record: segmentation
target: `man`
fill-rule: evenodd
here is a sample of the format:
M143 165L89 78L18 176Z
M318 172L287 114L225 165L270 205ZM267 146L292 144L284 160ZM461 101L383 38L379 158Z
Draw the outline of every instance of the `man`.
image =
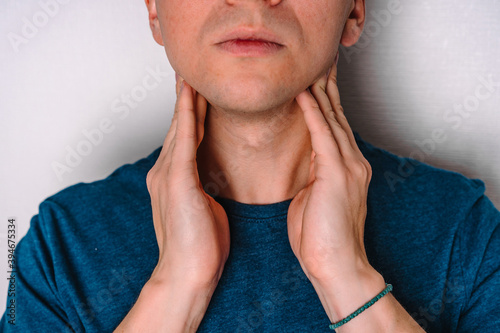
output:
M500 214L485 196L482 182L397 157L369 145L351 131L342 110L336 84L338 45L351 46L358 40L364 26L365 4L363 0L302 0L294 1L220 0L198 1L168 0L146 1L154 39L163 46L174 69L179 75L175 113L163 147L137 163L121 167L105 180L73 186L46 200L17 250L17 298L9 297L1 328L21 331L142 332L220 331L224 332L327 331L328 325L349 318L338 332L369 332L476 331L493 332L500 324L497 307L499 271ZM396 170L403 162L411 163L416 171L392 193L384 180L384 172ZM12 299L16 301L16 327L8 323ZM393 293L382 294L387 282L394 286Z

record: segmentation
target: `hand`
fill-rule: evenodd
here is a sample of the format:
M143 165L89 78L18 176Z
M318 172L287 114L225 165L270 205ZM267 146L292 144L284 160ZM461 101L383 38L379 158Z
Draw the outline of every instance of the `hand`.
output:
M154 226L159 249L159 261L151 277L143 287L135 304L114 332L196 332L206 312L211 298L220 278L229 253L230 236L227 215L220 205L205 193L199 178L196 160L196 153L204 134L204 124L207 108L207 101L186 83L181 86L183 80L179 78L176 87L177 101L172 122L159 157L147 176L147 185L151 198Z
M288 233L291 246L305 273L310 280L332 283L332 281L356 276L361 272L370 271L371 267L367 258L364 245L364 227L367 210L366 205L368 188L371 177L371 167L358 148L354 136L343 112L337 86L337 67L335 63L329 74L325 75L311 86L311 91L303 91L296 99L304 113L305 121L311 134L312 150L308 184L293 198L288 211Z
M368 189L372 173L371 167L358 148L353 134L343 112L337 86L337 67L335 62L330 72L312 85L311 90L301 93L296 99L304 114L305 121L311 134L312 150L308 183L295 197L290 204L288 212L288 234L292 249L316 291L331 322L336 322L349 315L385 288L384 278L369 264L364 245L364 228L367 211L366 205ZM421 328L390 293L380 299L367 311L338 330L344 332L423 332Z
M151 198L155 231L159 248L159 260L152 277L161 281L167 276L174 281L201 287L217 285L229 253L230 240L228 219L223 207L205 192L199 177L195 154L204 136L204 124L207 108L207 101L181 78L177 76L177 101L172 122L159 157L147 176L147 185Z

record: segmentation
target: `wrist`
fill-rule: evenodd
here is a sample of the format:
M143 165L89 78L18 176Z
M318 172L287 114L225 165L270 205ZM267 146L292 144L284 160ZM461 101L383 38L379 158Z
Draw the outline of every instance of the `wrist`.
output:
M334 279L326 280L311 280L312 283L319 296L327 314L331 322L337 322L345 318L361 307L385 289L386 285L382 275L371 267L342 276L339 276ZM363 323L370 323L372 329L375 327L377 322L386 322L385 316L390 314L386 303L389 298L390 293L380 299L357 318L353 320L355 324L349 323L349 329L359 330L363 328ZM378 310L382 307L384 308L381 315Z
M191 279L189 273L181 274L168 273L160 274L156 269L147 282L145 286L149 290L151 295L160 295L152 297L158 297L164 299L168 299L176 301L180 301L188 305L203 301L208 298L207 303L208 303L218 284L219 276L214 276L212 280Z
M203 288L199 287L178 279L160 278L156 274L144 285L138 298L135 304L114 332L196 332L204 316L209 303L215 289L216 285L208 285Z
M203 292L206 290L215 290L223 271L223 267L216 272L209 274L205 273L202 278L199 274L192 273L192 272L173 269L170 266L158 264L153 271L148 282L150 285L154 285L159 288L162 286L176 286L177 289L186 291L187 292Z
M204 316L210 302L212 296L217 284L208 284L204 286L198 285L194 285L177 280L160 279L152 278L144 285L142 292L143 296L151 304L151 309L156 308L156 313L163 318L163 323L169 326L169 331L174 332L196 332L196 331Z

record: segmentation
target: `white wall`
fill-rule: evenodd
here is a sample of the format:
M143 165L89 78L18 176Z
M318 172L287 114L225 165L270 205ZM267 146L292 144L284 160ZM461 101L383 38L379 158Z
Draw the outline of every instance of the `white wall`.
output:
M342 49L339 67L339 82L342 101L351 124L367 141L401 155L411 156L430 164L462 173L473 178L485 180L489 197L500 208L500 0L489 0L473 2L464 0L425 1L411 2L403 1L397 11L391 5L395 0L367 1L368 22L361 41L349 50ZM441 140L432 142L433 132L442 134ZM483 82L491 79L497 87L491 87Z
M40 202L48 196L69 185L82 181L91 181L105 177L122 164L136 161L161 145L169 126L175 100L173 73L161 47L155 44L150 34L144 1L120 0L94 1L58 0L58 8L43 5L57 0L4 0L0 5L0 157L0 276L0 300L5 300L7 287L7 218L17 218L17 240L25 234ZM353 128L367 141L402 155L412 155L428 163L480 178L486 182L488 194L500 208L500 136L499 125L500 85L488 95L481 82L491 76L494 82L500 83L500 0L485 0L478 2L457 0L402 2L400 10L388 4L394 0L367 1L369 27L359 45L341 52L339 76L343 103ZM53 169L54 162L64 164L69 149L83 148L84 134L98 128L103 121L111 123L111 128L97 144L91 146L91 152L71 168L71 172L58 175ZM125 114L123 98L134 92L137 99L144 90L147 96L137 103L133 101ZM154 85L150 72L159 72L158 87L145 90L143 81ZM429 143L434 130L441 130L446 138L435 144ZM14 34L23 39L17 46L11 42ZM461 114L454 111L455 106L466 104ZM383 10L392 14L386 16L372 15ZM39 24L35 31L25 28L32 24ZM4 312L4 301L0 301L0 311Z

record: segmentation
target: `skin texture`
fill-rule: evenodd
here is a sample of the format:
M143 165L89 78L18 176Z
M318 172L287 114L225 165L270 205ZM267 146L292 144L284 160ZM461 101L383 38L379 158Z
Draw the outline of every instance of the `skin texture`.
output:
M353 45L359 39L364 21L364 1L337 1L325 0L313 1L223 1L219 0L201 1L162 0L148 3L150 24L155 40L164 47L173 69L209 102L209 108L205 124L205 136L197 153L201 181L206 187L215 182L212 175L223 175L226 184L213 190L215 194L245 203L262 204L282 201L293 197L306 185L312 148L307 127L295 97L326 73L332 65L340 42L345 46ZM223 35L239 27L265 28L274 32L286 48L275 56L260 58L237 58L221 53L215 45Z
M288 104L301 92L328 70L332 63L349 9L345 1L324 0L283 2L279 1L201 1L165 0L156 2L161 37L155 36L157 41L164 45L168 57L175 71L188 82L213 105L232 112L243 113L254 113L264 117L274 108ZM245 59L224 55L213 45L226 33L240 26L255 27L264 27L274 32L286 48L277 56L253 59Z
M342 108L337 83L338 44L351 45L359 38L364 22L364 0L236 1L209 0L203 1L159 0L155 2L147 2L154 39L164 46L173 68L179 73L175 113L160 156L148 175L147 182L151 197L154 223L160 254L159 262L136 304L117 331L131 331L135 328L153 331L168 327L170 331L196 331L219 279L229 252L230 241L227 217L223 208L204 191L213 178L223 176L225 182L216 189L218 195L251 204L271 203L293 198L288 211L287 227L291 248L316 291L330 320L336 322L349 315L385 288L384 278L368 263L364 243L367 192L371 177L371 167L359 150ZM390 293L336 332L423 332L418 325ZM277 34L285 49L270 56L254 58L234 57L222 53L213 45L223 34L238 26L265 26ZM174 300L182 305L171 306Z

